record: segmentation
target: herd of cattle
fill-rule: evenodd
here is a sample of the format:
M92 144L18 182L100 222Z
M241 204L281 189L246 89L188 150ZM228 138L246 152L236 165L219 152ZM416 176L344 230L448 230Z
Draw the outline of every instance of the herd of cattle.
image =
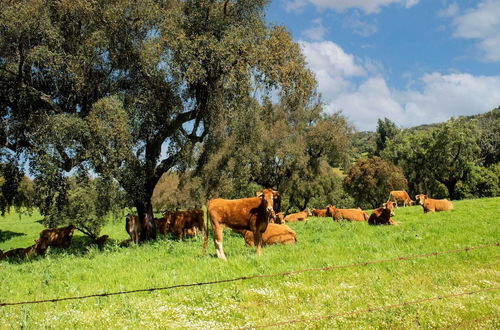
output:
M307 208L301 212L289 214L285 217L282 212L276 213L274 209L275 201L279 196L278 192L271 189L264 189L252 197L233 200L221 199L211 199L207 205L207 213L212 229L217 257L226 260L223 248L223 228L229 228L241 235L248 246L256 246L258 255L262 254L262 246L274 244L294 244L297 240L297 234L285 224L289 222L306 221L309 216L330 217L335 221L345 220L350 221L365 221L371 225L395 225L393 218L395 209L400 203L404 206L412 206L414 202L405 191L392 191L387 202L380 207L373 210L370 215L359 208L355 209L342 209L329 205L324 209L313 209L312 212ZM162 218L154 218L158 234L171 233L179 239L189 236L195 236L199 233L204 233L202 252L205 254L208 240L208 230L204 217L204 211L200 208L184 211L165 211ZM0 259L37 255L44 255L49 246L54 247L67 248L70 244L76 226L70 225L66 227L46 229L40 232L40 236L31 247L23 248L18 248L3 253L0 249ZM424 213L444 211L453 209L452 203L445 199L438 200L429 198L423 194L419 194L415 198L423 208ZM127 245L131 242L139 243L142 230L138 216L129 214L126 218L126 229L131 238L120 243L120 247ZM108 235L103 235L90 243L100 246L106 242Z

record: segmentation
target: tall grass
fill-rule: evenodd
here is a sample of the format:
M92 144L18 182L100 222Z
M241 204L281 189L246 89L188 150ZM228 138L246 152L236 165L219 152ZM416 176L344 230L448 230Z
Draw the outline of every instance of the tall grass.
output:
M45 299L219 280L258 274L272 274L301 269L340 265L496 243L500 241L500 198L455 201L455 210L448 212L424 214L420 206L396 209L396 220L402 222L397 226L372 227L364 223L333 222L330 218L315 218L289 225L297 232L299 241L295 246L266 246L261 257L256 256L255 250L244 245L244 240L229 231L225 231L224 246L228 262L216 259L213 244L209 245L208 256L201 256L202 237L178 242L168 237L144 245L119 248L116 243L128 237L122 221L114 222L104 228L103 233L110 235L111 241L103 250L87 246L87 239L77 233L69 250L51 249L45 257L0 262L0 301L5 302ZM0 307L0 328L146 328L228 328L249 327L290 320L314 318L403 302L500 286L500 251L497 246L483 249L402 261L269 278L263 278L212 285L45 304ZM281 328L433 328L454 327L463 323L467 328L488 329L499 328L499 291L489 291L466 296L440 300L380 311L286 325ZM0 219L0 250L30 246L42 228L38 215L20 218L14 214Z

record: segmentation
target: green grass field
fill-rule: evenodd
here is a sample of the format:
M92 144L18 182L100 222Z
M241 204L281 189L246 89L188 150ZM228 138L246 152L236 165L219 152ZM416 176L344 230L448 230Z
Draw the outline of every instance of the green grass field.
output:
M384 259L470 247L500 242L500 198L454 201L455 211L424 215L421 206L397 209L395 219L402 223L398 226L371 227L364 223L336 223L328 218L311 218L307 221L289 225L297 232L299 242L293 246L273 246L265 248L260 258L252 248L245 247L243 239L229 232L225 231L224 248L229 261L217 260L211 240L206 257L201 255L202 237L180 241L164 238L140 246L118 247L117 242L127 238L123 218L106 226L101 234L110 234L111 242L102 250L87 247L87 239L76 232L70 250L51 249L46 256L26 260L0 261L0 303L46 299L220 280L259 274L273 274L302 269L346 265ZM29 305L0 307L0 328L56 328L194 328L211 329L252 327L294 320L314 319L422 299L500 287L500 247L494 246L481 249L422 258L291 275L150 292ZM348 329L357 328L396 328L400 329L433 328L500 329L500 289L380 310L283 325L278 328ZM43 228L38 214L30 217L12 214L0 219L0 250L30 246Z

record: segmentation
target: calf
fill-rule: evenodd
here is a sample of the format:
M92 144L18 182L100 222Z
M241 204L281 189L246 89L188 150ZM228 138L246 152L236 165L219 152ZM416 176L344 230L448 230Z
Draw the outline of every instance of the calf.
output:
M285 222L293 222L302 221L306 220L308 216L312 216L312 214L309 209L310 208L307 208L300 212L294 213L288 215L284 218Z
M420 195L415 196L419 203L423 207L424 213L431 212L437 212L451 210L453 209L453 203L446 199L439 199L441 200L428 198L427 195L423 194L418 194Z
M361 208L353 209L341 209L334 207L336 206L329 205L327 208L327 212L326 212L328 216L332 216L333 220L338 221L342 219L344 219L350 221L364 221L368 220L368 214L360 209Z
M56 247L66 248L70 245L72 237L76 228L74 225L68 225L70 226L59 228L51 228L40 231L40 236L35 245L38 253L42 255L49 246Z
M262 235L263 246L275 244L295 244L297 240L297 236L295 232L289 227L285 225L281 225L273 223L270 223L267 227L265 231ZM254 236L252 232L248 230L235 230L239 233L244 237L246 245L253 247L254 245Z
M248 230L252 232L254 236L254 243L257 248L257 255L262 255L262 234L266 229L270 221L275 219L275 215L273 207L274 199L278 198L279 193L271 189L264 189L257 193L255 197L245 198L233 200L219 199L213 199L208 202L207 207L208 214L212 227L214 240L217 256L222 259L227 260L223 250L223 231L224 227L239 230ZM205 254L206 250L206 244L208 240L208 229L205 233L205 237L201 253Z
M394 225L396 224L392 218L392 217L396 215L394 213L395 202L388 202L383 204L383 206L373 210L368 220L368 224L373 225Z
M314 208L312 211L312 215L318 217L326 217L327 209L318 209Z
M131 239L134 243L138 244L140 240L141 230L142 232L142 226L138 216L136 215L128 214L126 217L126 230L129 235L130 235Z
M393 201L396 203L396 207L398 207L398 203L402 202L404 207L408 206L412 206L414 202L410 197L406 191L402 190L400 191L391 191L389 197L388 201Z

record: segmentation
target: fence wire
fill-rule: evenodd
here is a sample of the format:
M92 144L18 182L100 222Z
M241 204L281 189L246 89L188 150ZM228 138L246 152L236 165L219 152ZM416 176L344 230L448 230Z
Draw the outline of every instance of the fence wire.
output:
M392 309L433 301L453 298L485 292L489 291L500 290L500 287L492 287L483 289L455 294L445 295L413 300L395 304L387 305L355 310L346 312L302 319L298 319L260 325L251 326L241 329L255 329L272 327L283 326L308 322L315 322L327 319L332 319L341 317L374 312L383 310ZM486 318L481 318L470 322L478 322ZM495 314L489 318L496 316Z
M0 307L21 305L36 304L74 300L80 300L97 297L105 297L119 295L123 295L142 292L148 292L168 290L190 287L202 286L241 281L249 280L259 278L267 278L289 276L309 272L328 271L338 269L342 269L376 264L408 260L448 254L468 251L500 246L500 242L496 243L437 252L385 259L369 261L351 264L330 266L319 268L312 268L285 272L273 274L260 274L221 280L202 282L182 284L161 287L147 288L113 292L92 294L79 296L54 298L28 301L12 302L0 302Z

